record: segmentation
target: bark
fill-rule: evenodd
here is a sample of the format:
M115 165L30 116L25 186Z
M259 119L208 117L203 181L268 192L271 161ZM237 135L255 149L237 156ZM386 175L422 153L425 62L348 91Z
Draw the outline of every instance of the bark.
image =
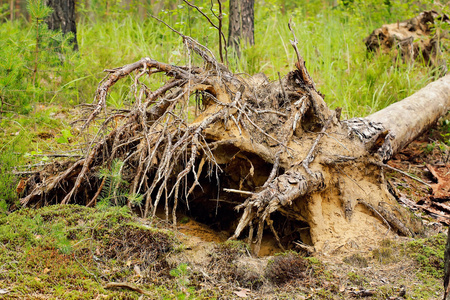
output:
M441 45L448 37L448 31L444 31L442 25L435 26L439 22L450 24L450 20L448 16L444 14L439 15L436 11L424 11L415 17L405 21L384 25L380 28L374 30L365 40L366 46L369 51L373 51L385 53L391 53L394 61L399 58L406 63L411 63L414 61L420 61L430 66L434 67L439 75L445 75L448 69L444 58L441 51L447 47Z
M12 22L14 19L14 2L15 2L14 0L10 0L10 21Z
M78 47L76 31L75 8L75 0L46 0L46 5L52 8L53 12L47 20L47 24L50 30L61 30L64 35L72 32L73 36L70 42L73 46L73 50L78 50Z
M444 300L450 300L450 250L450 227L449 227L447 239L444 256L445 256L444 269Z
M439 117L445 114L450 109L450 74L436 81L431 83L424 88L407 98L375 113L365 118L371 122L381 123L385 129L389 129L391 136L391 150L393 153L403 148L423 133L426 129L435 124Z
M230 0L229 17L229 23L228 46L234 47L238 54L240 54L240 50L239 46L242 38L250 45L254 45L254 0Z

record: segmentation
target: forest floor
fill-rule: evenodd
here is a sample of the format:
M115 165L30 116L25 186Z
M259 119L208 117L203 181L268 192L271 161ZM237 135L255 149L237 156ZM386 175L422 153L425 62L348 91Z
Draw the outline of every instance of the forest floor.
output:
M443 257L448 219L442 207L450 198L448 194L437 197L430 188L410 176L417 177L429 185L444 183L450 171L450 124L448 116L393 158L388 164L405 172L409 176L393 171L387 172L386 177L394 194L401 204L409 206L415 214L421 217L427 229L423 236L412 238L398 237L382 239L373 245L344 244L340 247L315 253L293 252L279 253L275 242L269 239L264 240L260 258L252 256L244 242L226 242L227 234L215 231L191 217L179 214L177 229L160 219L146 220L136 217L127 208L104 206L93 208L71 205L55 205L36 209L28 208L0 214L0 298L9 299L280 299L348 299L366 297L373 299L443 299ZM39 167L54 159L48 154L64 151L68 155L77 155L69 150L84 143L68 125L69 120L77 119L79 109L68 109L55 106L37 106L33 117L12 116L3 118L0 135L1 144L17 144L16 150L26 154L27 161L22 163ZM27 169L15 169L22 174L26 174Z

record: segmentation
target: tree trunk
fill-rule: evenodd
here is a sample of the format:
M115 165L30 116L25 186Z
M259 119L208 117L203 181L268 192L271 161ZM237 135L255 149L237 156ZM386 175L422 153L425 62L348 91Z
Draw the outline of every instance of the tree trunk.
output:
M228 46L232 46L240 56L240 43L242 38L251 45L254 45L254 0L230 0L229 17L229 25L228 42Z
M384 127L389 130L392 136L391 147L392 152L396 152L405 147L416 138L424 131L436 123L437 119L448 111L450 107L450 74L436 81L431 83L413 95L399 102L397 102L365 118L372 122L382 123Z
M449 227L448 231L447 244L446 242L445 252L444 257L445 255L444 271L445 275L444 276L444 300L450 300L450 227Z
M64 35L72 32L73 36L70 42L73 46L73 50L78 50L76 31L75 8L75 0L47 0L46 5L52 8L53 12L47 20L47 24L50 30L61 30Z
M12 22L14 19L14 2L15 2L14 0L10 0L10 21Z

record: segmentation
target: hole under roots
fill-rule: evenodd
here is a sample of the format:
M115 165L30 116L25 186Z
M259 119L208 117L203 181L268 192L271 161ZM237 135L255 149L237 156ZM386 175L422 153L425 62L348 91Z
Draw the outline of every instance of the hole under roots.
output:
M229 161L221 167L226 169L225 175L210 174L199 178L200 186L196 187L188 201L184 200L182 205L178 205L177 214L179 228L192 235L197 236L207 241L225 241L233 235L243 212L243 208L239 212L234 208L240 204L244 203L248 196L237 193L228 193L223 191L224 187L247 191L254 191L256 186L262 186L269 176L272 166L266 163L258 157L249 153L242 153L236 152ZM279 212L275 212L270 215L275 230L279 238L279 243L267 224L265 224L259 256L272 255L283 250L302 250L296 243L300 242L308 245L312 245L308 224L288 217ZM242 232L239 240L248 242L249 228ZM256 236L257 228L254 228L253 240ZM280 175L284 172L281 168ZM258 173L258 177L252 175Z

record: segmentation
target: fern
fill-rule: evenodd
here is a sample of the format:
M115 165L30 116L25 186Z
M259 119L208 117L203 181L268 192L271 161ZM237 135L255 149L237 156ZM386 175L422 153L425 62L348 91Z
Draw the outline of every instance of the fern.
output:
M122 171L124 166L124 162L119 159L114 159L112 163L110 168L104 167L100 169L99 174L99 178L105 181L104 185L99 197L99 202L97 207L108 207L112 205L119 206L127 205L129 203L134 206L140 206L143 200L143 196L139 194L131 194L127 191L126 186L128 182L122 179Z

